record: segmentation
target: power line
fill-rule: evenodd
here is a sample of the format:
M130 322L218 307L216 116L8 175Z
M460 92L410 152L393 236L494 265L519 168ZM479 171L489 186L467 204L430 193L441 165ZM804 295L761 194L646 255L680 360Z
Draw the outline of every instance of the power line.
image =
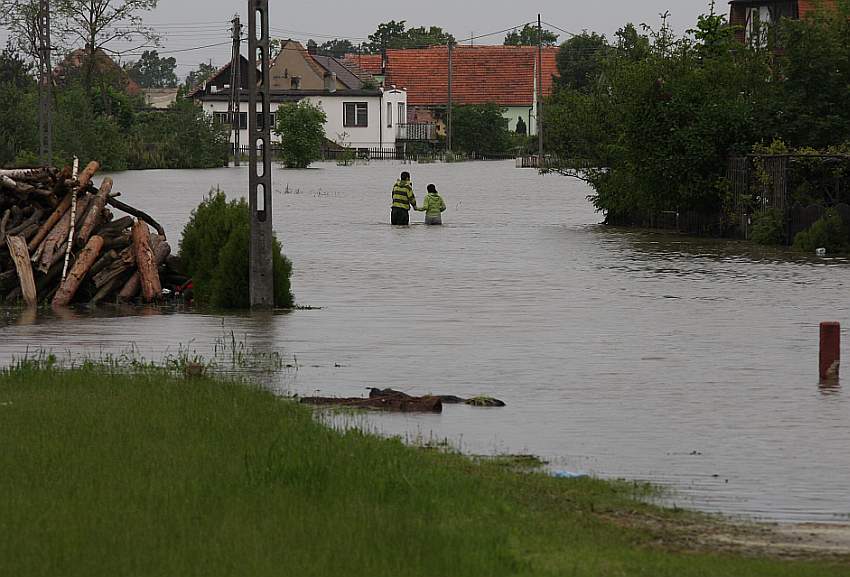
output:
M579 36L579 35L559 27L555 25L548 22L542 22L547 26L553 28L563 33L573 37Z

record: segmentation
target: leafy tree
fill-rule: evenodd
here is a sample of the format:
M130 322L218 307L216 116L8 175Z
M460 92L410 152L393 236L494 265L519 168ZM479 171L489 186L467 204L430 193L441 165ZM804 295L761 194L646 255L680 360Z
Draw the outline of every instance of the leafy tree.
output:
M453 145L456 150L471 153L490 155L504 154L509 151L511 144L510 133L508 129L508 119L504 117L505 109L495 104L457 106L453 108Z
M41 43L38 31L38 16L40 8L39 0L0 0L0 27L5 28L9 34L9 45L32 61L38 60L39 55L39 47Z
M167 111L153 111L140 114L131 132L128 162L130 169L187 169L226 166L228 158L228 132L205 113L201 107L188 100L178 100Z
M328 119L322 109L305 100L298 103L286 103L278 108L276 132L281 138L282 159L287 168L306 168L313 162L321 158L321 147L324 140L324 125Z
M156 8L158 0L54 0L53 6L57 16L56 27L60 34L72 44L78 43L85 47L88 65L84 72L83 79L85 86L90 86L95 72L96 54L100 51L109 51L110 46L117 43L142 41L153 44L158 43L158 36L153 29L144 25L141 14Z
M38 109L36 84L31 74L31 67L16 52L7 49L0 54L0 102L5 103L0 109L0 165L9 165L14 163L18 157L34 154L38 148L37 118L36 114Z
M597 80L602 71L602 64L609 51L609 46L605 37L594 32L589 33L585 30L582 34L572 37L561 45L557 55L558 86L578 90L585 90Z
M192 214L190 220L184 228L179 253L187 273L193 278L196 303L203 306L230 309L246 309L250 307L249 294L249 209L245 199L228 201L224 192L217 190L211 192ZM294 305L290 287L291 262L282 254L281 245L275 237L273 253L274 279L274 299L276 307L288 308Z
M320 55L331 56L335 58L340 58L348 54L357 52L357 48L348 39L335 39L326 42L318 46L318 52Z
M406 21L390 21L379 25L375 33L369 36L370 43L363 44L366 50L375 53L380 52L382 48L395 49L418 48L439 45L445 45L455 41L454 37L439 27L433 26L427 28L423 27L407 29Z
M507 34L504 41L504 45L509 46L538 46L538 26L527 24L519 31L515 30ZM543 45L548 47L557 45L559 35L547 29L543 29L540 35Z
M201 84L213 76L218 69L210 63L203 63L203 62L198 65L197 69L190 72L185 79L184 84L187 90L189 90Z
M172 88L177 87L178 81L175 71L177 67L177 63L175 57L161 58L156 50L145 50L139 61L133 62L126 67L131 78L144 88Z

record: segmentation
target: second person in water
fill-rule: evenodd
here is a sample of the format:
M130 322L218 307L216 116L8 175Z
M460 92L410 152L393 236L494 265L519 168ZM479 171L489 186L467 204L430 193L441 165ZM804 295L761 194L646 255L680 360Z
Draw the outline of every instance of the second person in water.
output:
M425 213L425 225L442 225L442 220L441 215L446 209L446 205L444 200L439 193L434 184L429 184L427 188L427 193L421 206L414 209Z

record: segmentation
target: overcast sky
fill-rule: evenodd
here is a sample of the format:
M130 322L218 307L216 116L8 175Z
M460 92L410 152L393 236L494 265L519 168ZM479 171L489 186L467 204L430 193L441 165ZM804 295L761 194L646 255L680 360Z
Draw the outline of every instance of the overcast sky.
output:
M303 41L311 37L321 43L327 38L346 37L356 44L373 32L378 23L390 20L406 20L409 26L442 26L459 40L501 30L535 20L538 12L542 13L543 20L571 32L580 32L585 29L610 35L626 22L657 24L662 12L670 10L672 24L680 33L693 26L699 13L708 12L709 0L539 0L533 2L494 0L432 0L413 2L370 0L359 2L271 1L270 25L274 36L294 38ZM247 2L230 0L159 0L159 7L146 16L146 21L158 29L163 36L162 53L229 41L229 20L238 11L246 25ZM173 53L179 64L178 75L183 76L201 61L223 64L231 55L227 45L197 50ZM479 44L501 44L504 33L474 41ZM727 11L727 1L720 0L717 11ZM6 34L2 30L0 38L5 44ZM127 55L124 60L135 60L135 56Z

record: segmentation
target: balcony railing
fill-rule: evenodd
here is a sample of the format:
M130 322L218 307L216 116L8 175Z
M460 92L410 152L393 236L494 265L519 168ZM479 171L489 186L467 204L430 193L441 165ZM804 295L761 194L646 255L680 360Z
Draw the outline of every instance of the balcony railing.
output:
M397 125L397 135L396 139L400 141L437 141L437 128L436 124L430 123L407 123Z

